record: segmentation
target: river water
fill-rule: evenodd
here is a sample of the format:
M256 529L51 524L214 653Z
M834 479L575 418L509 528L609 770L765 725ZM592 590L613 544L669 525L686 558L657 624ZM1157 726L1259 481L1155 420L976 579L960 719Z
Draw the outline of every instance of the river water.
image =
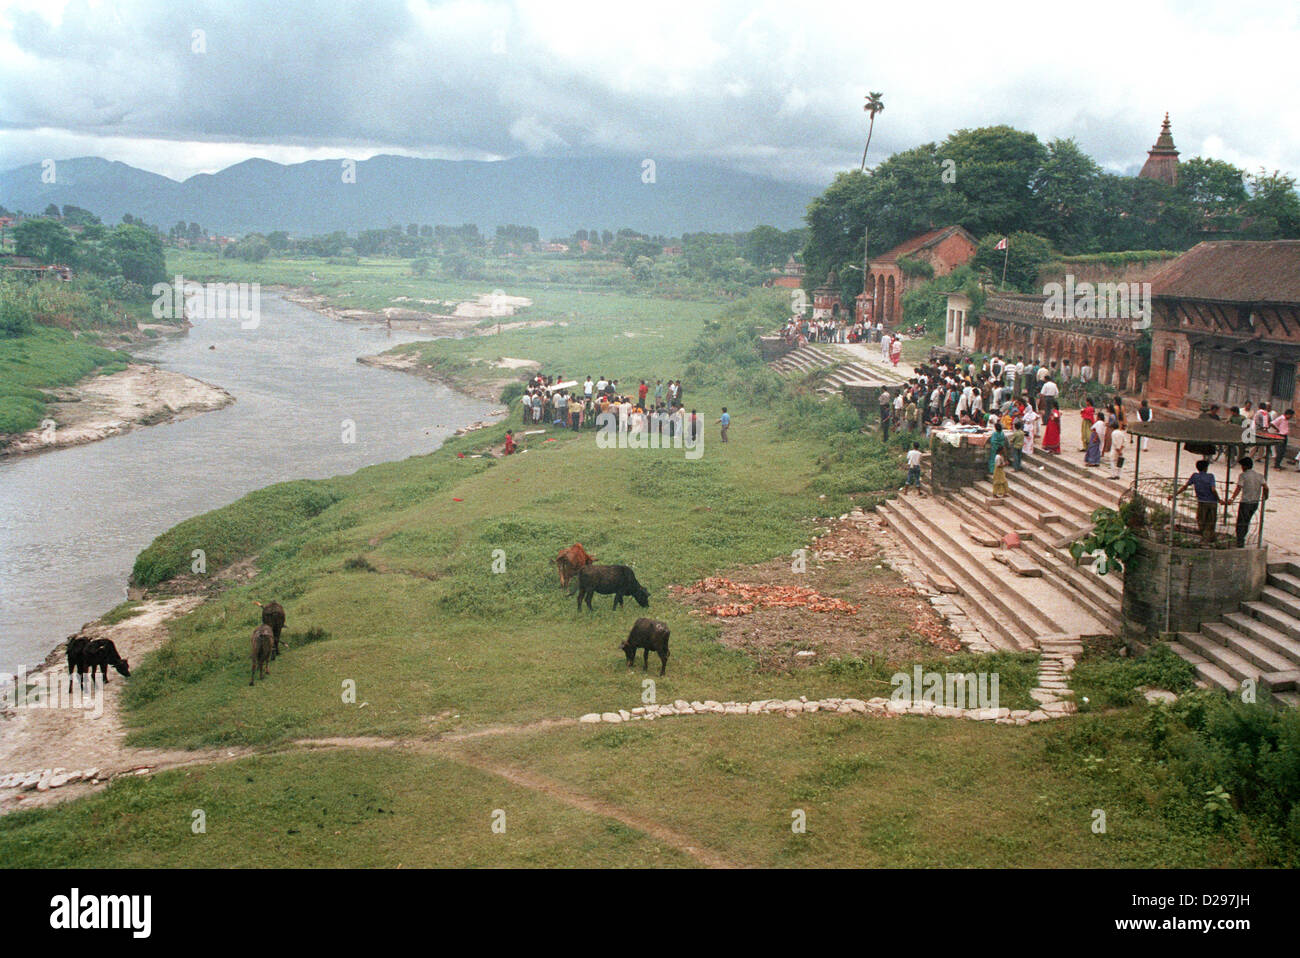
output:
M196 323L186 336L168 339L134 354L169 369L221 386L237 398L232 405L179 422L145 427L111 439L36 455L0 460L0 672L40 662L58 642L123 600L133 560L156 536L185 518L228 504L251 491L279 481L348 474L365 466L430 452L457 428L487 417L492 406L415 376L361 365L355 359L425 337L333 320L269 294L262 294L260 325L245 331L236 319ZM344 441L345 419L355 424L353 442Z

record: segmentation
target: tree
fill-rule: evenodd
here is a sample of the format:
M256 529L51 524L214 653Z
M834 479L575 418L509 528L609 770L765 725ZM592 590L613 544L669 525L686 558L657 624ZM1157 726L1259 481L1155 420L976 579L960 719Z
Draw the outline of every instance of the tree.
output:
M1026 232L1017 232L1007 236L1003 234L988 234L981 239L975 256L972 262L975 267L988 273L996 284L1001 282L1005 263L1006 284L1022 292L1040 291L1037 280L1040 267L1054 257L1051 246L1045 237ZM1005 236L1008 245L1005 250L999 250L995 247Z
M13 235L16 253L21 256L30 257L46 264L62 264L72 260L76 250L76 239L64 224L54 219L26 219L13 228Z
M884 106L882 98L883 94L879 92L871 92L866 98L866 102L863 107L864 111L869 113L870 118L868 138L864 147L864 152L860 172L864 172L867 153L874 128L874 121L878 113L883 112Z
M123 223L109 234L106 245L116 261L120 273L124 278L147 288L166 280L166 268L162 242L156 233L142 226Z
M1048 152L1035 135L1003 125L954 132L938 149L939 158L953 161L955 179L952 185L962 201L954 209L960 223L977 236L992 232L1006 233L1032 229L1040 220L1038 199L1034 191L1034 184L1048 157Z
M1248 199L1245 171L1224 161L1194 157L1179 164L1178 177L1178 189L1206 215L1240 213Z
M50 202L45 209L43 215L45 217L57 219L60 218L61 214L58 205Z
M1100 166L1079 148L1073 139L1056 139L1046 146L1046 158L1033 178L1031 188L1037 200L1037 230L1065 253L1091 252L1097 249L1098 219L1101 209L1097 194L1097 187L1103 172Z
M1300 239L1300 199L1296 193L1296 179L1276 171L1269 175L1262 167L1250 179L1250 197L1246 209L1251 222L1247 232L1254 237L1265 239Z

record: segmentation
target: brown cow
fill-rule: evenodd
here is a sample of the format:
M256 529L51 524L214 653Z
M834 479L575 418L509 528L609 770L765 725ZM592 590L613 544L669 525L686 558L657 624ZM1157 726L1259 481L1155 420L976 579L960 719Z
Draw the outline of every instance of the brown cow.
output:
M250 680L250 686L254 685L255 678L269 674L268 664L271 659L274 639L272 628L266 625L259 625L252 634L251 641L251 651L252 673Z
M594 557L590 556L579 542L562 551L557 555L556 562L560 577L562 587L567 587L580 569L594 562Z

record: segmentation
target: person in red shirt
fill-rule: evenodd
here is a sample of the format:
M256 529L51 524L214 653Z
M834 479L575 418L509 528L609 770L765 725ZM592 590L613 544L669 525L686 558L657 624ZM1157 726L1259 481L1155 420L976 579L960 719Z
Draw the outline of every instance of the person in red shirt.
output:
M504 453L507 455L513 454L516 450L516 446L512 430L508 430L505 437L505 442Z
M641 408L644 409L645 407L648 388L646 381L642 379L639 386L638 392Z

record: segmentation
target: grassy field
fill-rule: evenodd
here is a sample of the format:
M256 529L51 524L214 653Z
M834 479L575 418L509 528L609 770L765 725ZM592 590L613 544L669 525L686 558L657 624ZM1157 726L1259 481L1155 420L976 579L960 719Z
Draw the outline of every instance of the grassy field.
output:
M751 332L782 307L763 296L733 304L640 297L595 283L586 288L538 289L522 319L554 318L556 325L417 345L423 359L467 371L502 355L537 359L546 372L683 379L687 400L709 423L700 460L676 450L599 449L592 432L527 436L519 456L473 458L501 441L507 423L452 440L435 453L329 480L278 484L163 533L138 559L133 577L142 585L183 590L193 548L206 550L210 570L256 555L257 576L174 623L168 644L134 666L125 694L134 745L254 746L265 754L124 781L76 803L0 818L0 861L32 865L697 865L686 845L708 849L707 863L782 866L1220 866L1296 862L1300 828L1286 760L1300 761L1300 730L1216 702L1174 714L1133 704L1132 688L1154 676L1185 684L1187 676L1099 651L1079 666L1106 711L1027 729L928 719L869 720L829 715L677 718L615 727L533 724L641 704L643 673L628 672L617 646L641 613L665 620L673 630L669 674L655 679L656 700L888 695L888 675L915 665L967 670L970 656L950 659L900 625L898 651L778 670L719 640L719 628L673 599L668 586L786 555L810 542L818 517L835 516L897 488L903 439L884 448L840 401L822 402L778 381L755 360ZM602 597L581 612L557 584L554 553L577 540L601 561L631 564L652 595L649 612ZM247 646L260 598L285 603L291 647L256 688L248 688ZM297 751L295 739L361 737L400 739L408 748ZM888 596L902 581L884 564L859 567L868 587ZM1202 792L1219 782L1234 793L1234 809L1207 815ZM1034 666L1006 659L1009 695L1021 694ZM299 264L270 262L232 278L289 276ZM722 446L712 423L724 403L734 415L731 442ZM360 280L357 302L373 302L384 279ZM502 836L488 828L496 808L511 822ZM193 809L206 811L207 833L190 832ZM807 832L790 830L794 810L807 813ZM441 281L433 277L412 293L428 299ZM89 838L113 821L114 842ZM1097 808L1108 816L1104 834L1092 830Z

